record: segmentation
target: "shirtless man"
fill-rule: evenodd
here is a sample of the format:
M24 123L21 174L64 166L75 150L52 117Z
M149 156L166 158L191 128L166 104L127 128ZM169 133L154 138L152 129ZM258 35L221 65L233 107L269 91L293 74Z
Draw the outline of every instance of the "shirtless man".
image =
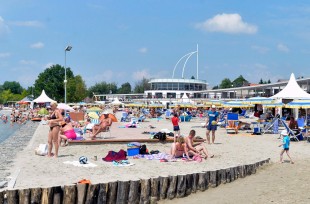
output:
M206 160L209 156L209 154L211 159L212 157L213 159L214 155L210 155L207 150L204 146L203 143L198 143L194 144L193 138L194 139L196 133L195 130L191 130L188 136L186 137L185 138L185 142L189 151L193 151L194 153L198 153L200 155L204 155L204 157Z
M103 114L104 116L104 118L100 120L100 123L95 125L94 126L92 130L92 132L91 139L95 139L96 135L97 135L101 132L107 131L108 127L110 127L112 123L112 119L110 118L109 117L109 113L105 111Z

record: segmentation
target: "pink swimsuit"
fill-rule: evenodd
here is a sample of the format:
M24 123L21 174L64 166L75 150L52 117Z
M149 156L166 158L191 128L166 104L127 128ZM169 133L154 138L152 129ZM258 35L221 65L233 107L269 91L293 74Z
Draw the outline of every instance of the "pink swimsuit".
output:
M76 139L76 136L77 138L75 131L74 133L74 129L70 129L72 130L68 130L64 132L64 134L68 139L72 139L72 140Z

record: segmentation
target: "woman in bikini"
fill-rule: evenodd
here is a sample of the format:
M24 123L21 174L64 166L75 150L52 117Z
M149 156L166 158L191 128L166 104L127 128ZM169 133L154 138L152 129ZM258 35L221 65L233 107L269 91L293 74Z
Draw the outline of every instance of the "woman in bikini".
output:
M188 149L188 148L185 142L184 137L181 136L177 138L177 142L176 143L172 143L170 154L174 157L176 158L180 157L184 157L186 156L188 160L193 160L189 157L192 156L199 155L194 152Z
M55 147L55 152L54 156L57 158L58 157L59 141L58 142L59 135L60 125L63 120L63 117L60 112L57 108L57 102L52 102L51 104L51 108L52 112L48 121L49 127L50 125L50 130L48 136L48 157L52 157L53 155L52 153L53 143Z
M72 125L70 121L70 118L66 118L64 123L63 121L61 124L61 125L59 137L59 146L66 146L67 144L67 140L72 140L76 139L77 136ZM61 145L62 139L64 140L64 145Z

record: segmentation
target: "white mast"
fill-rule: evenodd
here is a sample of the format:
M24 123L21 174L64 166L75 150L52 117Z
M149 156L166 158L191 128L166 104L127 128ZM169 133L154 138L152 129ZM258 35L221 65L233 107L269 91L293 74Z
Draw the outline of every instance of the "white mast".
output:
M197 80L199 76L198 67L198 42L197 45L197 52L196 50L197 54Z

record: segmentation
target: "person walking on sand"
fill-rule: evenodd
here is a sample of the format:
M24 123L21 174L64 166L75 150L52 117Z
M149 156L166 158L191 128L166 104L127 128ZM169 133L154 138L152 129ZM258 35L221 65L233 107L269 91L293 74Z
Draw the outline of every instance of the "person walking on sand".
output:
M180 135L179 119L178 115L179 114L175 113L171 120L172 122L174 133L174 144L176 141L176 137Z
M210 137L210 131L212 131L212 144L214 144L215 138L215 132L217 129L218 118L219 114L216 110L216 106L212 104L210 112L209 110L207 114L206 125L207 128L206 135L208 143L209 144L211 144Z
M282 137L283 135L283 140L282 144L279 145L279 147L283 146L283 149L281 150L280 157L280 163L283 163L283 155L285 151L290 160L291 164L295 164L294 163L289 154L290 139L286 130L283 130L281 133Z

